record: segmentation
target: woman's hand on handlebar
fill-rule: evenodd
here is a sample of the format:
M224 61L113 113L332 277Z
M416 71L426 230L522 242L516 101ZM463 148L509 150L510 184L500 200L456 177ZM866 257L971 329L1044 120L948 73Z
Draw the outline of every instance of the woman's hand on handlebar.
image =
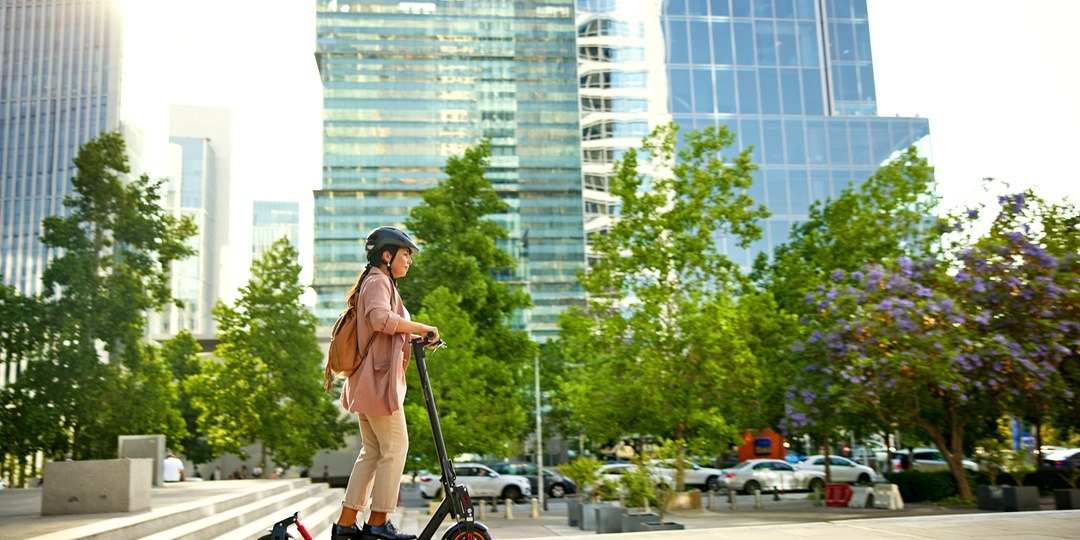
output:
M438 342L440 338L438 328L434 326L427 326L422 337L426 339L428 343L427 348L434 348L434 343ZM433 334L433 336L427 335L429 334Z

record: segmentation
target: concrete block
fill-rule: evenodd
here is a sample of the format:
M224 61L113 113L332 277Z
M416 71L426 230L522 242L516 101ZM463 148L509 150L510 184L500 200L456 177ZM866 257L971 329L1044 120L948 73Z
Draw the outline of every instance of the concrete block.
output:
M136 459L98 460L45 463L44 468L44 483L42 496L41 515L48 515L129 512L148 509L150 505L154 459Z
M873 488L865 486L854 486L852 489L852 496L848 503L848 507L853 508L866 508L869 501L869 506L873 507Z
M982 510L994 511L998 511L1002 510L1003 489L1002 486L976 485L977 507Z
M1034 486L1003 486L1002 501L1002 510L1007 512L1024 511L1039 511L1040 507L1038 499L1039 495L1038 488Z
M684 492L678 492L674 493L668 505L667 510L698 509L702 509L701 498L701 490L691 490Z
M123 435L118 437L118 459L126 459L149 458L154 460L153 473L153 485L161 488L164 484L162 475L166 449L164 435Z
M904 509L904 503L898 486L894 484L879 483L874 485L874 507L879 509L900 510Z

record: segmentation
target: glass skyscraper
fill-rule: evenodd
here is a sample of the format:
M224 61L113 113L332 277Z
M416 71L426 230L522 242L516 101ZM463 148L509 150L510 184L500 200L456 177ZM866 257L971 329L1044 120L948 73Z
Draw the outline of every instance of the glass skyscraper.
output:
M262 254L269 250L276 241L283 237L288 239L294 249L299 250L299 202L253 201L252 243L252 256L253 260L260 258Z
M40 242L42 218L65 213L62 200L73 191L70 180L74 173L72 162L80 146L103 131L119 128L120 68L123 18L118 2L107 0L62 1L44 0L33 2L0 2L0 195L0 281L28 295L41 292L40 278L51 255Z
M491 217L508 230L511 239L500 246L518 260L518 270L499 279L521 283L531 295L535 307L519 315L515 323L540 340L555 335L557 314L569 306L584 304L584 295L575 275L585 264L573 0L546 0L531 2L452 0L401 2L394 0L317 0L317 57L324 89L323 158L322 189L315 191L315 287L318 297L316 311L322 331L329 330L345 303L344 295L364 266L363 238L373 227L387 225L402 227L410 209L421 202L421 191L438 184L448 157L459 155L485 138L491 138L492 152L488 177L510 209Z
M673 121L685 131L723 125L739 136L728 156L753 145L753 161L759 166L750 195L770 209L763 237L748 250L736 246L733 239L717 238L732 261L747 267L755 256L787 241L792 224L807 218L811 202L838 195L850 183L861 184L883 163L913 144L924 157L930 157L928 120L922 118L878 117L866 0L663 0L655 3L632 0L576 0L586 228L589 233L602 232L619 208L606 190L612 162L628 148L640 146L640 137L659 124Z

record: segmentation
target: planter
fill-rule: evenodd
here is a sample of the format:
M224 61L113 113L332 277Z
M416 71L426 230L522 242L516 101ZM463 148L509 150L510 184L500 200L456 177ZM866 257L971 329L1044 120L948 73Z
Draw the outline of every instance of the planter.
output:
M976 486L977 506L980 510L998 511L1002 510L1003 487L999 486L979 485Z
M579 528L582 530L596 530L596 509L601 507L608 506L607 504L584 503L581 508L581 517L579 523Z
M641 524L641 531L655 531L678 530L684 530L685 526L681 523L667 522L662 524L658 523L653 522L649 523L645 523Z
M595 529L598 534L615 533L622 532L622 523L623 509L618 507L610 506L600 506L595 509Z
M568 500L568 526L573 527L578 527L581 520L582 512L582 502L578 500L574 499L572 500Z
M659 515L655 513L629 513L621 515L621 532L640 532L642 523L653 523L657 522Z
M691 490L684 492L678 492L674 494L667 508L669 510L697 509L701 509L701 490Z
M1080 489L1059 489L1055 491L1055 496L1056 508L1059 510L1080 510Z
M1034 486L1003 486L1002 509L1007 512L1014 511L1039 511L1038 492L1038 488Z

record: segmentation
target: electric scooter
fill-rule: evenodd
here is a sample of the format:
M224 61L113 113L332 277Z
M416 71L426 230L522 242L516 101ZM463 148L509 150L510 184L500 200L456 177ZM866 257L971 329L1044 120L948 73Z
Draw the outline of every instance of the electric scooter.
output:
M418 536L418 540L429 540L434 537L447 515L452 515L457 522L442 536L442 540L492 540L487 527L475 521L473 507L466 486L456 484L456 473L452 462L447 455L432 391L427 372L425 348L430 344L436 349L447 347L442 340L430 342L435 333L429 332L426 337L412 339L412 353L418 369L422 389L442 473L440 480L443 487L444 499L423 530Z

